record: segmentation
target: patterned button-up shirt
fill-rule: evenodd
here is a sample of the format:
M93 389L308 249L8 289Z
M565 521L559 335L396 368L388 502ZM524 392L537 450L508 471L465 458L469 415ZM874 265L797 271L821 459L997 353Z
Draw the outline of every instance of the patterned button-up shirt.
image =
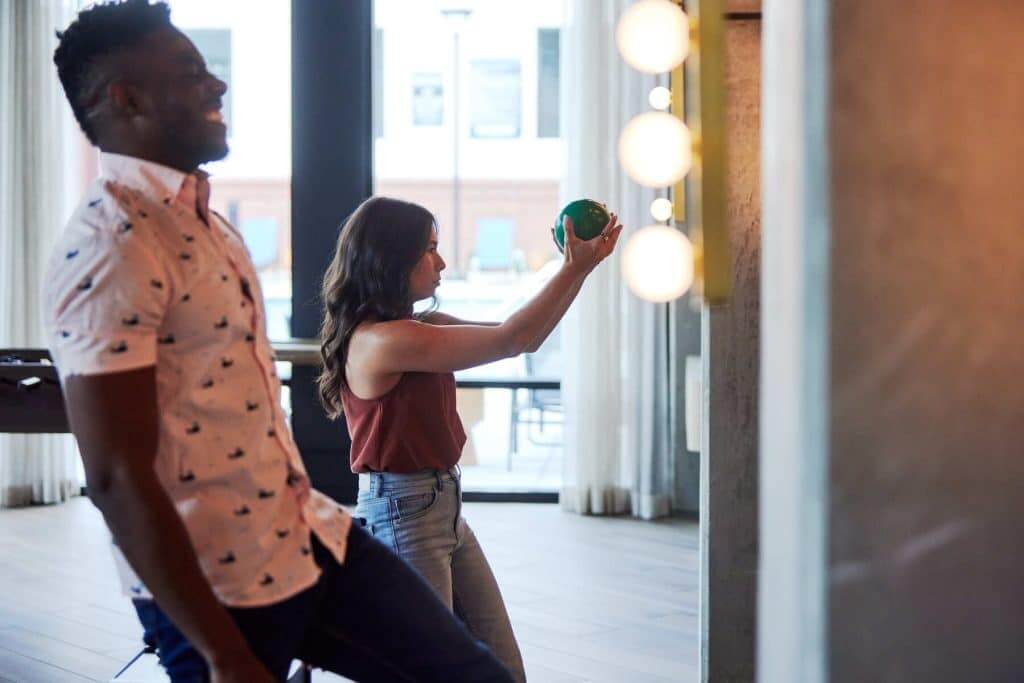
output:
M236 607L276 603L312 585L320 575L310 550L311 530L341 563L351 519L334 501L312 489L280 405L280 385L267 335L262 295L253 265L239 233L217 214L207 211L208 185L203 174L191 175L139 159L103 153L100 175L67 225L49 265L45 285L46 312L51 351L61 377L117 372L155 365L160 425L155 467L159 478L180 514L204 572L221 601ZM146 595L136 578L122 574L132 595Z

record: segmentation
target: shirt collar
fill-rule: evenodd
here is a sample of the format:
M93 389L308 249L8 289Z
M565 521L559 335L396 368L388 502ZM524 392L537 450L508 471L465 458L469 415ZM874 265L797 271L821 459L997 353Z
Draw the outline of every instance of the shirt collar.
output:
M101 174L106 179L136 190L161 201L174 200L194 211L205 221L209 220L208 206L209 194L208 174L201 169L190 174L150 161L130 156L101 152L100 157Z
M100 157L101 174L104 178L137 190L160 200L178 195L188 174L178 170L153 162L130 156L101 152Z

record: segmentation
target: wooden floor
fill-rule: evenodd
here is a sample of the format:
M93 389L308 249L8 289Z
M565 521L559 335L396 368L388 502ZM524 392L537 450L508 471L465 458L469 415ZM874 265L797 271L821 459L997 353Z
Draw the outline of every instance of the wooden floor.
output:
M698 561L696 522L675 520L653 523L624 519L587 518L562 513L556 505L494 504L466 504L465 513L487 552L505 596L526 663L529 680L535 683L605 682L609 683L680 682L696 680ZM103 520L87 500L79 499L65 505L0 511L0 681L53 683L108 680L139 650L140 630L127 600L120 595ZM131 671L133 681L164 681L155 661L143 661ZM318 672L313 681L340 680Z

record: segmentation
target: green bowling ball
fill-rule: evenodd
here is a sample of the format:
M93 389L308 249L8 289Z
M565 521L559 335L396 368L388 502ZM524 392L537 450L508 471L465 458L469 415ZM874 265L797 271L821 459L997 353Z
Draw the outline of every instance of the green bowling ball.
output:
M563 208L555 223L554 230L554 238L560 251L564 251L565 233L563 222L566 215L571 219L576 237L582 240L590 240L600 235L610 219L609 213L604 206L594 200L586 199L580 199L570 203Z

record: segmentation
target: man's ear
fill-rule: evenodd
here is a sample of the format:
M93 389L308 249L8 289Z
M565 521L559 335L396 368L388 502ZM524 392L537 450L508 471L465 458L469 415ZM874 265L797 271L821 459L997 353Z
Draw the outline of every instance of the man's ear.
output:
M143 104L141 94L135 86L124 80L114 80L107 86L107 96L114 110L120 115L126 117L131 117L140 113Z

